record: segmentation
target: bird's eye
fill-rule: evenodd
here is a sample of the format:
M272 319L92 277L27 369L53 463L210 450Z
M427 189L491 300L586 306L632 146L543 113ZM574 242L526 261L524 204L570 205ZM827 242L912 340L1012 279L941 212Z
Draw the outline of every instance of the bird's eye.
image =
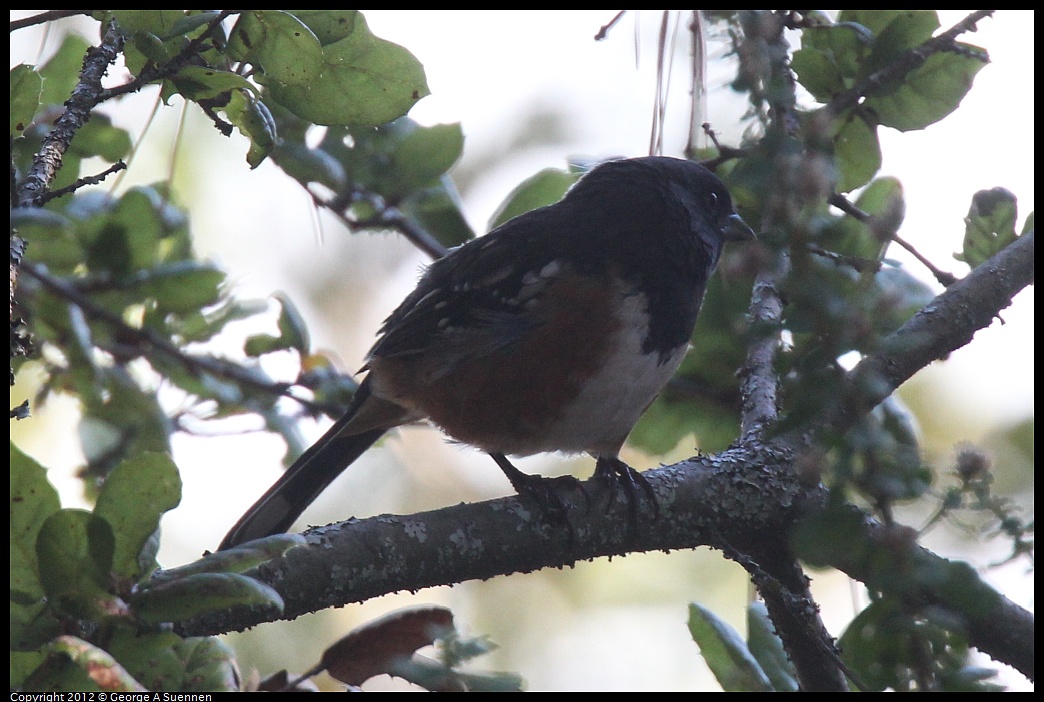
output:
M717 211L719 200L719 195L715 192L712 191L707 194L706 203L709 209L713 211Z

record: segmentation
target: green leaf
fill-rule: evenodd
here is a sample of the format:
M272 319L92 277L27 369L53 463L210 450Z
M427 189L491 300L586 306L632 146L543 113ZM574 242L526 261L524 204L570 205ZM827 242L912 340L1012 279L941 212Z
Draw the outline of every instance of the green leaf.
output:
M113 210L103 216L87 221L80 231L87 253L87 262L90 269L97 273L107 272L118 279L137 271L150 268L157 262L159 253L158 246L160 238L164 235L164 224L150 197L140 189L135 189L121 197Z
M84 157L99 156L104 159L113 162L125 157L130 151L132 145L130 136L126 130L113 126L109 116L92 111L91 119L78 130L70 145L70 151Z
M556 203L563 197L565 193L579 178L577 174L557 169L545 169L525 180L512 191L491 218L489 225L491 230L516 216L540 207Z
M931 661L930 670L926 669L932 687L941 691L969 691L978 692L995 691L999 688L986 680L997 672L974 666L963 622L939 608L921 608L912 612L907 601L900 598L884 596L871 603L851 622L839 641L845 663L853 670L868 690L879 691L884 690L905 691L922 690L925 679L922 674L911 669L911 659Z
M763 602L755 601L748 606L747 613L748 646L751 652L772 683L772 689L779 692L794 692L798 690L798 683L796 679L796 672L786 653L781 640L775 631L775 626L769 617L767 609Z
M450 247L458 245L475 238L475 234L462 213L459 195L449 175L443 175L436 186L416 191L400 206L405 213L417 220L443 245Z
M322 46L334 43L350 35L355 29L355 24L359 14L359 10L289 10L289 12L303 22L315 35Z
M125 45L124 60L128 70L135 75L139 75L148 65L163 65L172 59L175 54L173 47L166 45L157 35L147 32L136 32L130 35L130 40Z
M888 65L908 50L928 40L940 25L936 11L932 10L894 10L881 13L894 16L884 28L872 30L876 36L869 56L861 67L860 78L866 77ZM861 17L865 22L884 19L879 16L871 19L866 13Z
M41 583L51 605L74 617L97 620L110 615L120 615L123 605L109 592L115 546L113 530L105 519L83 510L64 509L52 514L42 525L37 538L36 551L39 564Z
M339 193L345 186L345 167L334 157L323 149L311 149L302 141L290 141L283 134L273 153L273 159L286 174L304 185L319 183Z
M935 291L908 269L884 266L874 275L874 285L868 289L863 304L867 318L871 321L873 333L879 339L895 331L918 311L930 303L935 297ZM872 350L864 347L866 351Z
M228 103L222 108L229 120L250 142L247 158L248 165L253 169L260 165L274 149L277 141L277 132L275 122L266 105L251 92L237 90L230 94Z
M834 138L834 152L838 174L836 188L839 192L846 193L865 185L880 169L882 161L881 151L875 127L867 123L858 113L854 111L843 121L837 134Z
M291 549L307 543L305 538L299 534L278 534L251 541L234 548L211 553L198 560L188 564L155 572L143 588L149 588L176 580L204 573L242 573L281 556Z
M905 211L904 192L900 181L892 177L883 177L875 180L863 189L855 203L856 207L870 215L870 219L864 222L848 217L834 219L824 228L822 243L835 253L865 259L869 261L881 261L893 236L901 224Z
M244 342L244 353L249 356L256 358L269 353L287 348L282 337L269 334L256 334L246 338Z
M41 597L43 591L36 575L37 562L36 545L39 532L44 522L61 508L57 492L47 479L45 468L21 451L15 444L10 443L10 511L11 515L10 532L10 589L13 596L17 592L22 600L29 601Z
M232 649L216 637L194 638L184 639L168 631L142 632L120 629L108 643L107 648L133 676L151 691L175 693L238 691L238 674Z
M390 177L396 179L398 188L407 191L431 184L448 170L459 158L463 149L464 137L461 124L437 124L431 127L418 127L406 136L395 151L390 166Z
M106 519L113 529L115 540L113 568L118 575L137 581L157 567L151 562L143 563L141 557L147 543L158 528L161 516L178 505L181 498L181 480L176 466L168 455L159 453L143 453L121 463L109 475L98 498L95 514Z
M255 358L271 352L290 349L297 351L302 358L308 355L310 344L307 326L305 321L289 298L281 293L277 293L273 296L280 306L280 315L277 323L279 335L263 334L252 335L244 342L244 350L247 355Z
M267 607L282 611L284 604L280 595L272 588L252 578L232 573L201 573L170 581L137 592L130 598L130 605L135 615L144 622L154 624L183 621L212 612L223 611L235 606Z
M814 567L826 567L836 563L860 562L857 560L870 551L870 546L865 540L863 534L863 521L859 514L836 504L831 504L825 509L802 519L795 528L792 535L792 543L799 558Z
M819 102L827 102L835 95L851 87L870 46L871 36L862 26L851 23L842 23L837 25L806 31L802 38L802 48L794 53L792 64L800 82Z
M170 453L170 435L173 431L173 423L160 406L155 392L141 389L121 366L102 371L101 375L78 378L83 398L83 415L78 430L82 449L88 461L88 475L103 478L124 459L148 451L162 453Z
M224 298L204 311L189 312L167 319L167 329L170 334L177 337L184 343L206 341L221 333L229 323L266 313L269 308L267 303L257 300L244 300L229 298Z
M110 13L118 22L127 39L124 51L124 63L131 74L138 75L147 67L164 65L177 57L189 46L189 35L199 36L203 27L217 17L216 11L181 10L129 10ZM218 25L209 30L211 43L221 47L224 43L223 29ZM224 65L228 61L218 60L217 51L213 49L207 50L204 44L203 60ZM95 16L105 26L109 20L105 14L96 12ZM165 81L163 89L164 101L168 95L170 83Z
M689 608L688 628L693 639L700 648L701 653L707 664L724 691L761 692L773 691L771 682L749 650L742 638L731 626L707 609L696 603L690 603Z
M307 355L311 347L307 323L290 297L282 293L275 293L274 298L280 305L280 314L278 322L278 329L288 348L294 349L303 357Z
M900 81L883 86L864 100L865 107L874 111L881 124L903 131L919 130L942 119L955 110L970 89L975 76L986 64L988 59L984 50L970 45L957 44L962 53L948 52L934 53L923 64Z
M12 628L12 649L9 656L9 679L11 689L27 690L25 682L29 675L39 668L46 658L45 654L38 649L59 634L57 633L43 641L31 651L19 651L14 649L14 631Z
M40 104L40 100L43 88L43 80L31 65L21 64L12 68L10 72L10 134L12 138L21 134L32 121Z
M845 90L845 80L839 69L830 55L822 51L809 48L802 48L794 53L791 63L791 67L795 73L800 84L819 102L826 103L835 95Z
M156 303L158 312L184 314L200 310L219 301L227 278L226 273L213 264L190 261L182 261L177 263L159 266L145 271L139 288L143 296L154 299Z
M220 13L216 11L189 11L190 13L179 18L169 29L166 34L159 35L161 39L167 40L175 37L187 35L209 23L217 19Z
M910 413L895 396L888 398L861 419L842 437L837 465L833 471L843 479L854 482L862 494L876 504L890 504L900 500L911 500L922 496L931 484L932 474L922 462L916 436L915 423Z
M255 85L241 75L208 67L191 65L183 67L171 80L180 94L189 100L197 101L216 98L231 91L241 90L259 96L260 92Z
M127 34L144 33L152 34L162 38L172 36L172 30L180 25L186 14L181 10L115 10L111 11L112 16Z
M45 468L10 443L10 593L11 597L10 620L10 638L12 650L32 651L58 633L58 622L48 613L42 585L40 581L36 545L41 527L48 518L59 511L60 505L57 492L47 479Z
M85 54L90 45L80 34L66 34L59 49L40 69L40 74L43 79L42 104L62 105L69 98L79 79L79 73L82 67Z
M100 690L110 692L126 692L147 693L146 689L132 676L106 651L85 640L69 635L59 637L46 647L50 659L58 659L67 666L76 670L61 669L61 663L51 667L43 678L35 679L31 677L27 684L27 689L70 689L78 692L89 688L79 680L87 679ZM82 695L84 700L94 696ZM65 681L63 685L57 681Z
M375 37L369 30L362 15L358 15L353 31L345 38L322 47L323 70L316 80L294 83L278 82L266 83L272 96L292 113L315 124L328 125L378 125L404 115L416 101L429 94L422 66L411 53L402 47Z
M901 10L842 10L838 15L837 21L839 26L843 24L859 28L866 38L866 44L870 44L905 11Z
M973 197L965 222L966 226L962 252L954 255L956 259L963 261L973 268L981 264L1017 239L1015 228L1017 213L1017 201L1015 195L1005 188L997 187L992 189L978 191Z
M896 675L895 664L901 664L901 652L905 642L896 625L901 617L894 600L886 599L872 603L856 616L846 629L839 641L845 663L858 674L861 683L867 686L869 691L880 691L899 681L900 676Z
M257 10L243 13L230 34L228 46L228 54L238 60L252 63L263 71L266 77L278 84L289 85L307 84L319 78L323 69L323 49L315 35L305 24L288 12L273 10Z

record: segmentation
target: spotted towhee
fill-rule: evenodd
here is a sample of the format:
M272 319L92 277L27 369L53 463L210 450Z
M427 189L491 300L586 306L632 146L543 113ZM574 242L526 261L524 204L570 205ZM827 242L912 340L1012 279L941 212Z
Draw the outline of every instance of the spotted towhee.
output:
M555 451L592 454L597 460L596 473L635 485L637 473L616 457L631 429L677 368L687 350L707 284L726 241L755 238L751 230L735 212L728 190L712 172L694 162L666 157L648 157L603 162L579 180L558 203L519 216L429 265L416 288L385 322L364 366L369 371L344 416L290 467L226 535L221 550L286 530L318 495L389 428L427 418L455 439L489 452L519 492L531 490L546 479L521 473L505 457Z

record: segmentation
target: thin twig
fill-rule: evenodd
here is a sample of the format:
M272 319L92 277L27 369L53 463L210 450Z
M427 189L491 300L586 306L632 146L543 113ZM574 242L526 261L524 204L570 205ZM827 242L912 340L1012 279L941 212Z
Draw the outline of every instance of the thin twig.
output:
M826 259L840 266L847 266L858 272L876 272L882 268L882 262L875 259L870 259L862 257L846 255L824 249L818 245L812 244L806 244L805 247L811 253Z
M90 15L93 10L52 10L18 20L11 21L10 26L10 32L72 16L83 15Z
M127 164L121 159L104 171L95 176L86 176L65 187L41 195L38 200L38 204L42 205L52 200L70 193L84 186L100 184L108 175L127 169Z
M628 10L621 10L611 19L609 23L601 27L594 37L597 42L605 39L609 30L620 20L627 11Z
M685 153L686 157L692 159L698 149L697 142L697 125L706 125L705 112L706 83L705 79L706 67L706 42L702 17L699 10L692 10L692 19L689 25L689 30L692 44L691 57L691 69L692 81L690 93L691 102L689 128Z
M99 98L99 102L130 93L136 92L154 81L170 77L177 73L186 62L200 52L214 28L230 16L242 12L237 10L223 10L205 25L206 29L184 47L178 54L163 64L144 69L137 77L123 85L101 91Z
M399 209L388 204L381 195L359 188L352 189L347 194L331 199L325 199L315 192L306 188L316 205L329 210L352 231L366 229L385 228L397 230L422 251L434 259L441 258L450 250L435 238L432 234L409 218ZM346 211L355 202L365 202L375 210L376 214L372 218L365 220L357 220L347 216Z
M921 254L908 242L893 232L889 238L912 255L923 265L928 269L940 284L947 287L956 282L958 278L952 274L937 268L931 261ZM868 223L873 219L873 215L862 210L842 195L834 192L828 199L829 204L839 209L862 223Z

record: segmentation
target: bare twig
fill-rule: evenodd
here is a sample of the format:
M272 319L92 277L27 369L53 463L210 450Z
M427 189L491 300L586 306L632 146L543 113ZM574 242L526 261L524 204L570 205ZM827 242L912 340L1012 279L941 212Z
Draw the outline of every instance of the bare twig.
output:
M892 233L889 238L910 253L923 265L929 270L940 284L948 287L959 279L955 276L938 268L928 259L919 252L908 242L896 234ZM874 219L872 215L860 209L839 193L833 193L829 198L829 203L861 222L867 223Z
M329 210L346 226L353 231L364 229L385 228L397 230L422 251L435 260L448 253L448 248L436 239L432 234L405 215L401 210L388 204L381 195L359 188L352 189L346 194L330 199L326 199L310 189L306 189L316 205ZM375 210L376 214L372 218L365 220L357 220L347 215L347 208L354 202L365 202Z
M95 185L101 183L108 175L127 169L127 164L122 160L118 160L117 162L104 171L95 176L86 176L79 179L73 183L57 190L46 193L39 198L38 204L42 205L56 198L69 194L86 185Z
M697 143L698 125L706 125L705 116L706 78L706 40L704 32L703 20L699 10L692 10L692 17L689 27L692 45L691 54L691 70L692 80L690 94L690 117L689 128L685 152L686 157L692 159L698 148Z
M68 17L80 15L90 15L93 10L52 10L18 20L11 21L10 26L10 32Z
M596 41L604 40L607 36L608 32L623 16L626 12L626 10L621 10L605 25L601 27L594 37Z

